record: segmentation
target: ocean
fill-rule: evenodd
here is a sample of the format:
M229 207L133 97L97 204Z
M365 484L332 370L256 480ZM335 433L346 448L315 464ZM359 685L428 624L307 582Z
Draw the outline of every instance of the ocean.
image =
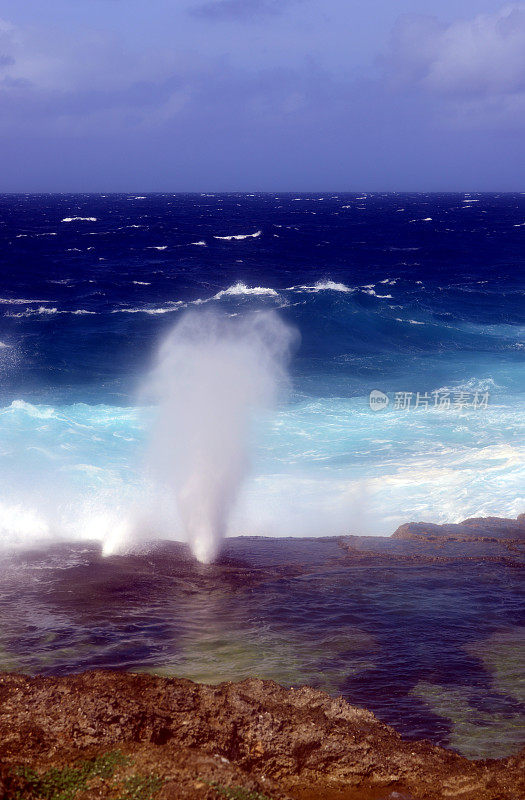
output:
M515 516L524 509L524 275L525 195L511 194L327 194L71 195L5 195L0 198L0 543L10 546L39 539L107 539L131 505L159 506L144 466L152 410L144 399L143 382L160 341L189 308L236 316L273 309L302 337L290 366L292 387L274 412L255 426L246 478L228 523L230 535L311 536L349 533L390 535L399 524L412 520L450 522L481 515ZM387 396L389 403L372 412L369 400L372 390ZM170 537L177 523L168 521Z
M349 559L339 537L358 536L364 550L392 548L385 537L407 521L455 522L473 516L515 517L524 510L524 274L525 195L501 194L323 194L2 195L0 204L0 669L59 675L98 667L178 675L211 682L257 675L289 685L311 684L367 708L409 738L426 737L473 758L513 754L520 745L524 703L519 655L524 639L518 555L487 543L467 552L412 550ZM273 404L251 418L243 477L227 510L226 540L217 565L199 565L176 542L184 538L168 482L161 485L149 458L157 408L147 391L158 348L189 315L202 319L273 320L294 333L288 378ZM216 443L228 443L228 424L217 440L207 413L217 399L211 390L193 414ZM130 551L130 520L141 533ZM174 427L184 439L184 422Z

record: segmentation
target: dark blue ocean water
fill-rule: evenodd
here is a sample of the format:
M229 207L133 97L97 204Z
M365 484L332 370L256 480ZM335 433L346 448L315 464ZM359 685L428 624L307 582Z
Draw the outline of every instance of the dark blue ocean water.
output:
M0 468L0 531L7 542L54 534L77 535L88 525L90 535L105 536L116 507L119 516L144 488L140 460L149 424L137 391L159 341L189 307L234 315L270 307L301 331L301 344L292 362L293 394L255 436L252 468L231 522L231 533L293 534L389 533L408 518L452 521L478 514L515 515L523 510L524 267L525 195L380 195L201 195L52 195L0 197ZM389 395L387 409L373 414L367 400L374 388ZM411 393L410 408L396 408L395 392ZM436 407L447 396L451 406Z

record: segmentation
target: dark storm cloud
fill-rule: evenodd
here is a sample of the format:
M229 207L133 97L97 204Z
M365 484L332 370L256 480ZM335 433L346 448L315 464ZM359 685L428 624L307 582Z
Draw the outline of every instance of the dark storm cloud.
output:
M508 95L522 93L525 89L525 3L513 3L505 6L494 14L480 14L470 19L459 19L447 24L429 15L403 15L394 26L385 62L391 76L402 85L416 86L429 92L453 95Z
M517 3L480 15L477 0L470 16L443 20L431 15L406 15L386 27L383 38L359 50L363 30L348 0L331 0L331 15L319 17L321 5L299 0L220 0L202 2L186 0L172 17L155 19L153 28L139 28L135 18L124 36L115 3L114 27L81 25L73 36L68 27L0 21L0 174L4 188L54 190L141 187L147 189L256 188L417 188L520 187L525 177L520 140L525 124L525 3ZM373 13L356 3L362 21L373 24ZM381 69L371 64L382 50ZM332 18L337 5L341 14L337 26ZM370 53L369 66L362 61Z
M433 99L435 124L474 130L505 130L513 132L525 129L525 2L507 4L493 14L479 14L469 19L458 19L446 24L430 15L403 15L393 28L388 50L381 60L385 68L385 80L395 91L413 95L415 99Z

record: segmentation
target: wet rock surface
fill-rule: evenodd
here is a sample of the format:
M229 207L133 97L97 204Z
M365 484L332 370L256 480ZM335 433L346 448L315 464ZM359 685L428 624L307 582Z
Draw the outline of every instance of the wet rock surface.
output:
M274 682L254 679L212 686L175 678L98 671L58 678L5 674L0 677L0 799L42 796L20 768L31 768L33 775L49 774L49 769L95 762L116 751L123 757L111 778L99 767L82 771L87 781L70 797L87 798L155 797L164 800L192 798L206 800L221 797L315 800L382 800L458 798L465 800L512 800L525 796L525 750L518 756L497 760L472 761L425 741L405 741L391 728L379 722L373 714L312 688L285 689ZM121 786L134 786L136 794L125 793ZM138 784L147 790L140 795Z

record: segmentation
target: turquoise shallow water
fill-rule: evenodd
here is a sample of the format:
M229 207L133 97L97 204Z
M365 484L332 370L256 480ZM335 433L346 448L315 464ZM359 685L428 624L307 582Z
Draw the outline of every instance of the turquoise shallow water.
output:
M522 400L517 397L489 405L487 409L442 410L438 409L371 412L366 398L315 398L298 396L270 417L259 421L252 430L251 463L229 524L229 534L294 535L389 534L407 520L457 521L468 516L491 515L516 516L523 508L522 490L525 480L522 444L525 415ZM148 537L184 538L168 485L160 485L148 467L149 432L156 410L144 407L77 404L53 405L15 401L0 410L0 462L3 478L0 494L0 542L5 548L50 539L98 539L110 543L127 535L123 529L147 528Z

